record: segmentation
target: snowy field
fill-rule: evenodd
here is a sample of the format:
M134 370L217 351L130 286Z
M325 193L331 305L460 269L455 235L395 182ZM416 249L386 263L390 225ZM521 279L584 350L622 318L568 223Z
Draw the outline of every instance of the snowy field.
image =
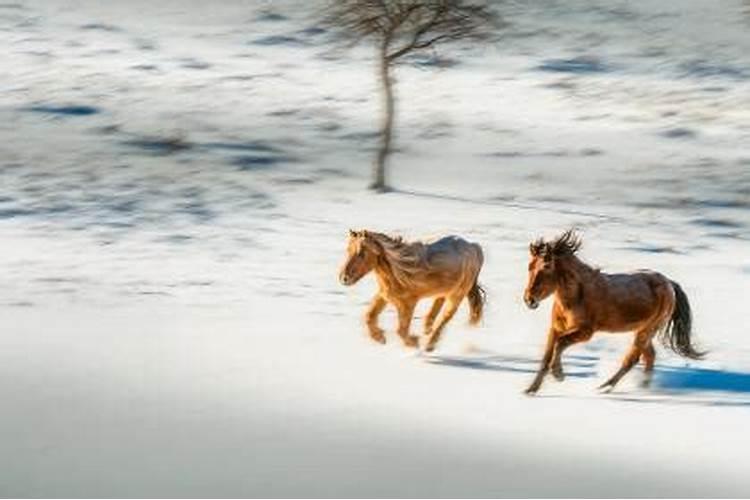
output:
M177 1L22 0L0 3L0 395L0 496L356 496L749 496L750 342L747 325L750 283L750 4L739 1L518 1L506 7L511 27L494 46L446 49L437 57L415 59L398 69L397 153L391 159L393 192L378 196L366 191L378 109L372 55L366 47L343 51L315 23L315 3L302 1ZM548 380L536 398L523 395L541 356L551 303L529 312L522 300L530 240L576 226L584 236L583 259L611 272L656 268L683 286L692 302L697 344L711 351L704 362L685 361L660 347L653 388L639 389L640 368L634 369L610 395L594 390L618 367L631 336L602 334L566 354L567 381ZM336 282L348 228L366 228L418 238L454 233L482 243L487 261L480 277L490 296L483 325L469 329L463 305L431 358L404 351L395 335L392 310L382 316L389 344L370 342L360 318L376 287L371 276L349 290ZM422 303L412 329L421 333Z

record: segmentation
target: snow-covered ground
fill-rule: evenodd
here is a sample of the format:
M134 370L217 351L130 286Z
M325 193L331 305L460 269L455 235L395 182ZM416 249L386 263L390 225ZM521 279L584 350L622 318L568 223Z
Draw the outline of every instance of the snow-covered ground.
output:
M0 4L0 361L0 496L749 496L750 341L746 303L750 288L750 8L743 1L540 1L511 3L506 9L512 27L495 46L444 50L450 69L420 59L399 69L398 152L392 158L394 192L379 196L366 191L378 105L369 49L340 50L315 24L315 4L299 1L125 2L22 0ZM631 337L603 334L564 357L569 377L563 384L549 380L536 398L521 394L536 370L547 326L549 303L531 313L522 303L529 240L577 226L585 237L582 258L609 271L655 268L683 285L693 305L697 343L711 351L705 362L687 362L659 348L654 388L644 392L635 369L612 394L598 394L594 388L616 369ZM455 232L483 244L487 261L480 278L490 293L483 325L469 329L465 306L450 325L434 357L407 353L391 332L385 347L368 340L360 318L376 284L369 278L350 290L335 281L349 227L375 229L415 238ZM392 332L395 318L390 310L380 320Z

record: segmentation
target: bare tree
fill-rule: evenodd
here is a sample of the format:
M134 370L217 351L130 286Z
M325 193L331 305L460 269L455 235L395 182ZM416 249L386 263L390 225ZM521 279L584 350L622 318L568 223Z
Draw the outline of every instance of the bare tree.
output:
M371 189L382 191L387 190L386 175L386 164L392 145L395 104L393 66L403 57L450 41L487 39L494 29L500 26L499 18L486 2L459 0L331 0L324 19L326 25L340 31L353 45L365 40L375 44L377 50L378 76L382 90L383 108L380 142L374 165Z

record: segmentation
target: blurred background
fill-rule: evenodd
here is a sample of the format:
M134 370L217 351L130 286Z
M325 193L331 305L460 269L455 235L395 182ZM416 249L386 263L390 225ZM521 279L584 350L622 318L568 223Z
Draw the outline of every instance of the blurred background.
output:
M750 351L744 306L750 287L750 2L735 0L630 1L534 0L491 4L507 23L491 42L450 44L406 58L395 68L396 116L387 194L368 191L381 111L374 45L366 42L350 48L320 22L324 3L290 0L153 1L23 0L0 2L0 301L1 495L6 496L742 496L750 493L744 469L750 396ZM585 237L584 259L609 271L655 268L683 284L693 304L698 342L712 351L706 362L688 364L660 349L654 390L637 390L637 376L611 396L598 396L593 389L619 362L630 336L604 336L570 354L572 377L533 400L520 394L538 364L550 304L531 314L523 306L528 241L576 226ZM367 339L360 317L375 288L373 279L345 291L335 280L350 226L421 238L453 232L482 243L488 260L481 277L491 294L484 325L470 332L462 308L433 359L403 353L391 332L386 348ZM390 311L381 320L390 333L395 319Z

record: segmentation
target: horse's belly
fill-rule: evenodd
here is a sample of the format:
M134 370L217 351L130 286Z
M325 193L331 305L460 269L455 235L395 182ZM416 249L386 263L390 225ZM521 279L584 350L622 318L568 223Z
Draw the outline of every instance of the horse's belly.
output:
M438 286L428 287L421 290L419 295L424 298L445 296L450 294L456 287L457 283L455 282L442 284Z
M624 332L636 330L640 328L658 312L659 304L656 300L631 300L613 304L607 308L601 320L601 330L613 332Z

